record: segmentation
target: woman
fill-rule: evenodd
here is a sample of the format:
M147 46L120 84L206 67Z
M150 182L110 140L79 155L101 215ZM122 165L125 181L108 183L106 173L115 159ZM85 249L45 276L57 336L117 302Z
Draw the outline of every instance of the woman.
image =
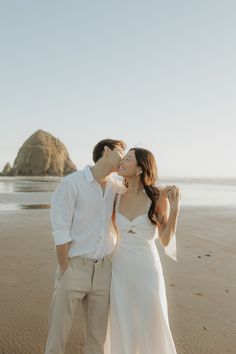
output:
M155 160L151 152L140 148L132 148L121 161L118 174L124 177L127 189L125 194L117 196L115 208L115 224L118 236L118 241L112 260L112 270L110 316L107 339L105 347L105 354L176 354L176 351L169 325L165 285L161 263L155 243L155 239L159 238L160 243L164 246L167 254L176 261L175 234L179 209L180 192L176 186L167 187L161 191L155 187L157 176L157 170Z

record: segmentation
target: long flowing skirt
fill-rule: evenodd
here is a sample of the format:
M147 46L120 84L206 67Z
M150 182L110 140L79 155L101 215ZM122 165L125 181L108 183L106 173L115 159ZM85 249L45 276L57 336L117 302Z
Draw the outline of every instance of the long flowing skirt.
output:
M105 347L105 354L177 354L169 326L167 303L165 285L162 267L157 249L154 244L136 247L130 247L120 244L113 257L110 307L110 311L107 337Z

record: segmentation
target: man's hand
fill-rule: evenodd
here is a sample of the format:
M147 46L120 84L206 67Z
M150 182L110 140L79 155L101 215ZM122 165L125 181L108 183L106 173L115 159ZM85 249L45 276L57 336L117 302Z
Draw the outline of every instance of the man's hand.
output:
M59 264L60 273L63 274L67 269L69 265L69 259L63 264Z
M69 252L69 243L68 243L61 245L57 245L56 248L57 257L60 270L61 274L65 272L67 269L69 265L68 250Z

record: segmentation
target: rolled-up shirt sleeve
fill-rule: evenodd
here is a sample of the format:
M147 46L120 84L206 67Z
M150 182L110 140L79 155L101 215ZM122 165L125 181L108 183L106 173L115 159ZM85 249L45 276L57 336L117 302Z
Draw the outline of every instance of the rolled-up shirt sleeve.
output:
M52 233L54 241L56 246L64 244L73 241L70 234L71 226L73 221L74 211L75 206L78 195L78 193L75 187L69 178L65 178L57 187L51 198L51 219Z

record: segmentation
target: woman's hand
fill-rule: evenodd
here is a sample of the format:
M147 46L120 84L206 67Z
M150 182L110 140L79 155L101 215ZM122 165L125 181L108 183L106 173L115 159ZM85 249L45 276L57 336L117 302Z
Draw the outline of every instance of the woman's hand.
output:
M177 211L178 213L180 206L180 198L181 196L180 191L178 187L174 185L170 186L166 186L162 191L162 194L167 198L168 198L170 205L170 211Z

